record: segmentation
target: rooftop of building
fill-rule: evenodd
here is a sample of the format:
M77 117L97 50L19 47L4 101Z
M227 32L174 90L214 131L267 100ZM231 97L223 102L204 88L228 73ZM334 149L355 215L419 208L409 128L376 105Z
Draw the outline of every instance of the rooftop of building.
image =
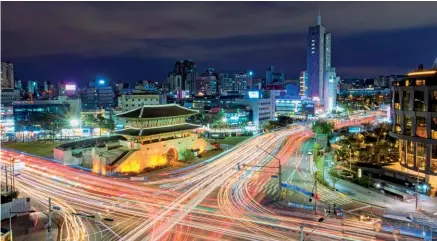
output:
M8 93L20 92L19 91L18 89L8 88L2 88L1 90L2 94L3 92Z
M199 128L201 126L187 123L183 123L183 124L172 125L147 128L130 128L114 132L114 133L119 135L136 136L148 136L167 133L182 131L191 130Z
M433 68L434 69L421 69L411 72L407 74L407 78L424 77L436 77L437 75L437 69Z
M123 93L122 95L130 96L131 95L138 95L136 96L143 95L160 95L162 94L158 91L143 91L139 92L134 91L127 93Z
M192 115L198 113L198 111L189 109L176 104L165 104L163 105L145 105L141 107L125 112L118 114L117 117L126 118L155 118L166 117L187 116Z

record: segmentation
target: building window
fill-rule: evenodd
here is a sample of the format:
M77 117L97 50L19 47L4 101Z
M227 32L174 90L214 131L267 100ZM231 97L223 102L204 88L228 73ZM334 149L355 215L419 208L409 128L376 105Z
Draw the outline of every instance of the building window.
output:
M414 110L417 111L423 112L427 110L425 110L425 105L424 92L422 91L414 91Z
M416 86L421 86L426 85L426 81L424 80L416 80L415 83Z
M412 117L410 116L404 116L404 133L402 134L410 136L412 135Z
M403 94L402 109L405 110L412 110L410 103L410 92L406 91L404 91Z
M411 141L406 141L407 144L406 149L406 154L407 164L409 167L413 167L414 165L414 145L415 143Z
M399 134L401 133L401 115L395 115L396 117L395 132Z
M416 167L420 170L425 170L426 164L426 152L425 154L426 147L425 143L417 142L416 151Z
M437 112L437 91L430 91L429 94L429 100L430 104L429 102L430 110L428 111L433 112Z
M431 138L433 139L437 139L437 118L433 117L435 118L432 118L431 125Z
M400 110L400 98L399 93L400 92L396 91L394 93L394 109Z
M399 148L400 162L401 164L406 165L406 158L405 160L406 152L405 154L406 146L406 141L401 139L399 139Z
M437 145L432 145L432 149L431 156L430 166L431 172L437 173Z
M426 119L427 118L418 116L417 118L416 116L416 136L424 138L427 138L426 121Z

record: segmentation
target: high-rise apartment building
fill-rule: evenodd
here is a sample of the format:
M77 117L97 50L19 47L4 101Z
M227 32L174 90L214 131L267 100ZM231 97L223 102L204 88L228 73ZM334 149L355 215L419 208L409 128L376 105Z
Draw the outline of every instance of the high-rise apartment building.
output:
M90 82L89 87L83 90L81 94L82 106L83 109L87 110L106 109L111 109L114 105L114 92L112 87L107 80L102 79L98 79L95 81Z
M14 68L12 63L6 62L1 62L1 88L9 88L13 89L14 87Z
M204 73L200 74L196 79L196 82L195 93L198 94L200 93L206 95L214 95L218 92L217 91L218 74L215 73L215 69L211 68L204 70Z
M327 32L325 26L323 26L321 22L321 18L320 13L317 19L317 24L309 27L309 30L307 40L307 73L308 77L307 88L307 96L311 98L318 98L323 103L324 96L324 92L325 72L331 69L331 34Z
M14 88L19 90L23 90L23 85L21 80L16 80L18 81L14 81Z
M169 90L174 92L181 91L187 91L191 93L195 93L196 70L196 63L192 60L182 60L184 61L179 61L175 63L173 71L169 73L167 80L169 85Z
M233 76L229 74L224 73L220 73L219 76L219 93L234 91L235 87L235 82Z
M237 91L243 92L247 90L251 89L252 85L252 76L253 74L250 70L249 73L242 73L234 74L235 87L234 90Z
M34 94L38 95L39 94L38 91L39 87L38 86L38 82L36 81L29 80L27 83L27 89L29 94Z
M274 66L271 66L267 69L266 74L266 83L267 85L275 83L280 83L284 82L284 74L281 72L275 72Z
M308 96L308 78L307 71L301 71L299 80L300 84L300 96Z

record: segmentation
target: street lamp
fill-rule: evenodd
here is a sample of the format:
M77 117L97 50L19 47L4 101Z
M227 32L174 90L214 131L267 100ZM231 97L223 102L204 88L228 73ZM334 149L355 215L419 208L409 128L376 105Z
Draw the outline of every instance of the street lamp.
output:
M70 120L70 125L73 127L77 127L79 124L79 120L75 119L71 119L73 120Z

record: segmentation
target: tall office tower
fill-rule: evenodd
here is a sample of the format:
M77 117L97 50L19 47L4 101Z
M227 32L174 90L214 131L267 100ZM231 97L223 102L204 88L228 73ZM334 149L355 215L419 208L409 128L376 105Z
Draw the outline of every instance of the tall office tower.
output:
M312 98L316 98L320 99L320 102L323 103L324 95L324 84L325 72L331 69L331 34L327 32L325 27L321 23L321 17L319 12L319 16L317 18L317 24L309 27L309 30L307 39L308 43L307 48L307 70L308 80L307 93L308 97Z
M195 93L196 70L196 63L192 60L182 60L184 61L179 61L175 63L173 72L170 72L168 76L169 88L170 91L188 91L191 93Z
M14 71L13 64L8 62L1 62L1 88L14 88Z

